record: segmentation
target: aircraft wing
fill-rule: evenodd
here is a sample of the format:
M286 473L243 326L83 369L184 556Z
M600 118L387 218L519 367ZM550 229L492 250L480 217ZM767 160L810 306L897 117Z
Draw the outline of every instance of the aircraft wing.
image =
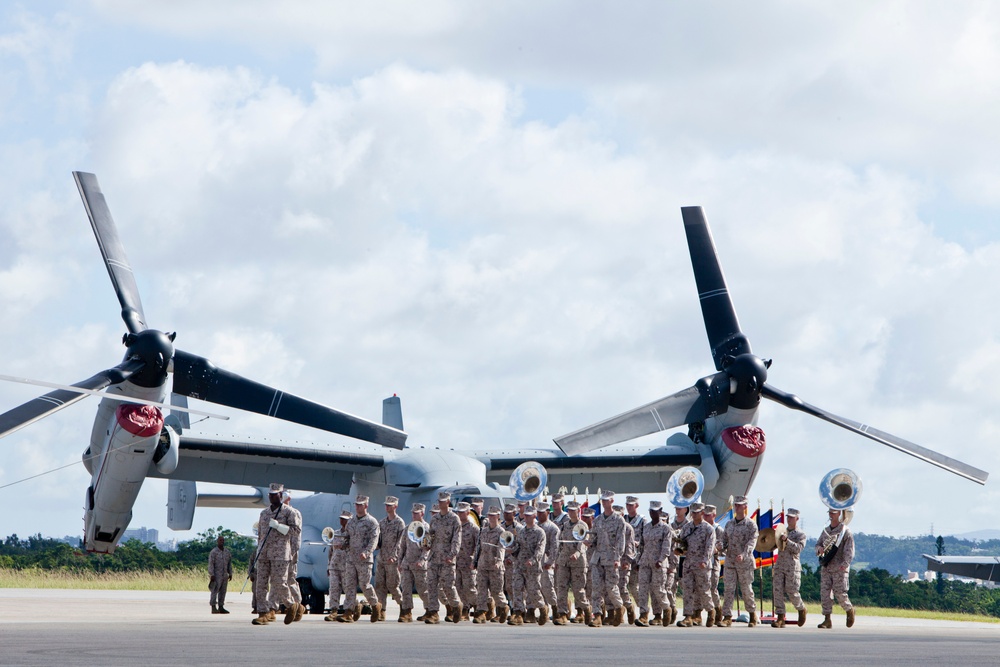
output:
M161 474L153 464L146 475L153 477L261 487L266 487L272 482L282 482L287 488L341 494L350 493L353 476L358 472L371 472L382 468L386 462L382 454L359 448L320 446L313 448L267 443L242 442L194 437L181 435L179 450L179 462L176 470L168 475Z
M924 554L923 556L927 561L929 570L975 579L990 581L1000 581L1000 557L996 556L975 557L947 556L935 556Z
M581 494L588 487L595 493L598 487L630 493L663 493L670 475L681 466L702 466L703 456L694 446L667 445L655 447L628 446L603 448L597 451L579 455L569 456L558 450L540 449L504 449L493 452L469 452L472 456L487 465L487 481L506 485L512 472L522 463L532 460L542 463L548 474L548 488L553 491L564 486L569 489L576 486Z

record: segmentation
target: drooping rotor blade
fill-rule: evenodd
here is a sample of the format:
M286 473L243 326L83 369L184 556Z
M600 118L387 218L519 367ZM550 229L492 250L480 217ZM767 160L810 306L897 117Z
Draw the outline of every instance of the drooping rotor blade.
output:
M903 452L965 478L984 485L989 473L974 467L865 424L838 416L804 402L796 395L765 385L762 392L763 396L786 407L804 412Z
M729 378L726 373L719 373L701 379L693 386L666 397L555 439L557 446L568 455L579 454L690 423L704 420L709 417L724 413L728 410Z
M147 328L140 297L134 275L121 242L107 203L94 174L83 172L73 172L74 176L103 257L122 308L121 315L131 333L137 333Z
M186 404L186 397L178 397L185 402L178 404L169 405L155 401L122 394L107 393L97 389L92 389L75 385L66 385L27 378L11 376L0 374L0 380L53 388L59 389L87 396L91 395L116 401L148 405L177 412L186 416L191 413L223 420L229 420L228 416L188 408Z
M86 397L88 393L65 389L60 389L32 400L0 415L0 438L14 432ZM95 391L123 381L142 368L143 362L138 359L130 359L113 368L102 371L88 379L74 384L73 387Z
M717 371L724 368L724 359L728 356L735 357L752 351L749 342L741 331L736 313L730 297L711 233L702 207L682 207L682 216L706 330Z
M173 391L179 394L304 425L397 449L404 447L407 435L402 431L360 418L281 391L218 368L210 360L176 349L173 360Z

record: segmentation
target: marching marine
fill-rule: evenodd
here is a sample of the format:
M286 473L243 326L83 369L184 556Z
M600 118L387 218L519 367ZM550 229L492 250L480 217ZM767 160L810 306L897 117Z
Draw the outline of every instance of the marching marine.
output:
M569 620L569 592L571 587L578 618L588 623L592 620L591 609L587 595L587 551L586 540L576 540L576 533L583 531L585 535L590 530L580 518L580 507L574 500L567 505L567 518L557 537L558 553L555 569L555 585L557 597L557 614L554 624L565 625Z
M389 595L399 604L402 611L403 603L400 587L401 575L401 564L406 541L406 525L403 519L396 514L399 500L396 496L388 495L385 499L386 518L379 522L379 535L378 558L375 576L375 592L379 602L380 611L378 620L384 621L387 602Z
M479 624L486 623L494 608L497 612L497 622L504 623L510 610L503 590L504 574L504 558L505 550L501 543L501 537L505 531L500 522L501 513L498 507L492 506L488 512L488 524L480 530L476 563L478 595L475 607L476 611L473 623Z
M602 514L595 518L593 524L594 540L591 546L590 563L592 582L591 602L595 611L589 627L601 627L603 623L601 609L606 606L610 613L609 623L616 627L620 625L624 615L624 605L619 589L619 572L626 549L626 524L622 516L613 511L614 492L604 491L601 497Z
M548 618L549 609L544 603L541 591L541 573L546 551L546 532L535 523L536 509L529 505L524 509L523 516L525 524L516 535L514 552L519 575L513 579L514 595L514 610L511 625L523 625L526 618L530 621L535 619L534 613L537 609L540 613L537 619L538 625L544 625Z
M446 621L459 622L461 617L461 604L455 584L456 572L456 561L461 544L461 526L456 513L452 511L450 506L451 494L445 490L438 493L439 512L432 520L430 526L430 546L424 548L430 551L427 579L427 615L423 622L430 624L440 624L438 611L440 607L439 597L443 596L446 602Z
M643 530L648 518L638 513L639 499L635 496L627 496L625 508L626 513L625 518L632 530L632 541L633 545L631 554L626 554L626 565L623 569L621 586L623 599L628 613L629 624L635 624L635 607L633 603L638 604L638 564L643 548L642 544Z
M541 575L541 591L546 606L552 610L554 615L558 603L555 588L555 570L559 549L559 539L560 527L552 521L549 507L543 503L537 510L537 523L544 531L546 535L546 543L545 556L543 560Z
M670 617L669 621L664 615L664 626L672 625L677 619L676 594L682 577L682 565L684 558L682 545L686 544L686 535L691 523L688 517L688 507L684 506L675 507L675 518L669 524L673 534L675 548L670 557L665 585L667 599L670 609Z
M466 502L459 502L456 508L456 512L459 518L461 526L461 543L456 562L456 586L462 606L460 612L460 620L469 620L469 610L476 605L477 597L477 572L475 568L475 556L479 541L480 528L470 518L471 505Z
M825 527L816 545L816 552L821 562L821 602L824 621L817 626L826 629L832 628L832 613L834 596L847 614L846 627L852 627L855 620L855 612L848 596L850 567L855 552L853 536L849 529L842 519L843 515L840 510L829 509L830 526Z
M413 593L415 589L424 606L425 616L429 605L426 586L426 575L428 567L429 551L425 550L422 545L410 539L406 539L401 567L401 611L398 622L402 623L413 622L412 610L414 605ZM423 525L429 535L429 525L423 521L424 517L425 507L422 503L414 503L411 508L412 521ZM424 615L417 620L424 620Z
M709 589L713 554L715 545L715 530L703 520L704 505L699 502L691 503L690 512L692 519L691 526L682 534L686 535L687 547L683 569L684 619L676 623L680 627L690 627L700 624L701 609L709 609L708 626L714 622L714 609Z
M634 624L641 627L656 626L663 625L663 611L668 608L665 588L667 568L670 556L673 552L672 531L668 525L659 518L663 504L659 501L651 501L649 505L650 522L644 523L642 539L643 549L639 560L637 596L641 614ZM650 599L652 599L653 623L647 623Z
M270 506L261 511L258 523L258 542L254 584L258 617L251 622L255 625L264 625L275 620L275 613L279 605L284 605L286 610L284 622L288 624L295 620L299 605L295 604L288 586L287 575L292 551L291 540L301 535L301 525L297 523L297 513L282 503L283 484L271 482L268 497Z
M337 621L339 614L338 609L341 605L341 598L346 592L343 585L344 579L344 564L347 554L348 537L346 528L352 514L344 510L339 517L340 529L335 531L329 545L328 566L329 592L329 615L324 617L324 621ZM351 595L356 597L356 591L351 591Z
M722 547L724 540L724 529L715 522L717 511L716 505L706 504L703 515L705 522L713 526L716 537L716 544L713 554L713 565L710 580L710 591L715 612L715 626L722 627L723 616L720 601L719 588L719 584L721 572L721 559Z
M799 511L790 507L786 513L787 532L778 538L778 554L772 569L774 606L776 618L770 626L778 628L785 627L785 599L791 602L798 612L797 626L804 626L806 619L806 608L800 597L801 571L800 555L805 546L807 538L806 534L798 529Z
M290 535L291 555L287 575L288 587L292 597L293 604L296 605L293 621L300 621L306 609L302 603L301 591L297 579L297 569L299 553L301 546L301 528L293 529L294 535ZM290 492L286 490L282 494L282 501L296 516L295 525L302 527L302 514L290 504L291 498Z
M758 529L755 521L747 517L747 499L743 496L739 496L734 499L734 517L725 525L723 541L723 551L725 559L723 614L721 626L732 627L732 608L738 583L743 601L750 616L748 627L756 627L756 609L753 588L754 572L756 567L753 553L758 537Z
M336 620L349 624L360 619L361 609L354 592L360 587L366 600L372 609L371 622L377 622L381 617L382 608L375 593L374 587L371 583L372 571L374 563L374 553L379 537L379 523L368 511L369 497L359 494L355 501L355 515L349 521L346 528L348 536L348 546L344 564L344 587L349 596L345 602L345 613Z

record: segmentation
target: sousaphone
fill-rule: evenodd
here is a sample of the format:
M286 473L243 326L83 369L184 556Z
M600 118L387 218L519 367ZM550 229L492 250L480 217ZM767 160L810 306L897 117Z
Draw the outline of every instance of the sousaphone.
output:
M546 487L548 479L547 472L543 465L534 461L528 461L517 467L512 473L509 480L509 487L516 500L523 502L529 502L540 496Z

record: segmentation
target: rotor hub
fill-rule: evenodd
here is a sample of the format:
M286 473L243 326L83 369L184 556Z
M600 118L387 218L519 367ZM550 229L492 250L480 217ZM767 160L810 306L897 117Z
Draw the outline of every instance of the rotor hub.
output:
M767 378L767 362L756 355L748 353L737 356L725 369L730 378L730 406L741 409L750 409L759 405L760 395Z
M136 385L144 387L154 387L162 385L166 380L169 365L174 353L173 341L176 333L166 333L150 329L137 333L127 333L123 338L123 342L127 349L125 359L140 359L143 363L143 368L131 376L130 380Z

